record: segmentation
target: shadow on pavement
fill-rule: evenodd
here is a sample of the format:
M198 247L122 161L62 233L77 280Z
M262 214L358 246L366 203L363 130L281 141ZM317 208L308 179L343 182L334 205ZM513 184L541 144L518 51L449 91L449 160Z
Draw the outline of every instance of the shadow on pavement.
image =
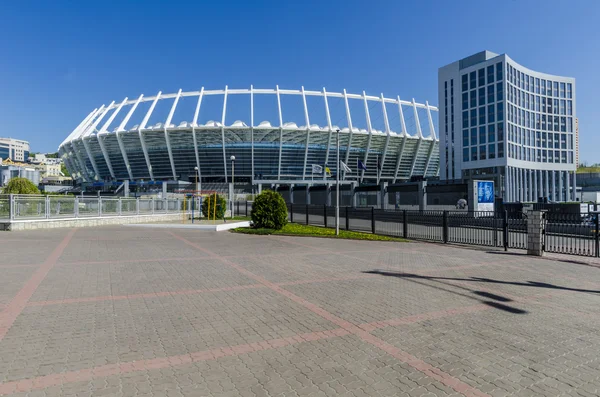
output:
M451 281L457 281L489 283L520 286L552 289L569 291L596 294L600 294L600 290L593 290L565 287L552 284L534 281L518 282L520 281L508 281L477 277L462 278L454 277L429 276L407 273L395 273L376 270L371 271L365 271L365 273L409 279L420 279L436 281L446 280ZM491 297L492 294L485 292L486 297ZM482 296L484 296L480 293L470 291ZM455 287L459 287L453 284L449 284Z
M539 259L545 259L553 261L587 266L589 267L600 268L600 265L579 260L569 259L553 256L548 257L547 255L542 257L536 257ZM521 256L525 257L529 256L525 253L510 252L502 251L485 251L489 254L502 255ZM566 253L562 255L567 255Z

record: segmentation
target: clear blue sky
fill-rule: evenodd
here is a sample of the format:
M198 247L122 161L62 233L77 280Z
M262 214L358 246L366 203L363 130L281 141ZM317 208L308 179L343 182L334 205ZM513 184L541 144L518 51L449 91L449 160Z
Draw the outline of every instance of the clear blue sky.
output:
M332 92L345 88L350 92L399 96L437 105L437 67L485 49L498 53L506 53L521 64L532 69L553 74L572 76L577 79L577 114L580 120L581 160L600 162L599 106L600 74L600 1L537 1L532 0L504 1L327 1L101 1L22 1L1 2L0 47L0 135L30 140L32 151L53 151L81 120L94 108L114 100L177 90L215 89L225 87L269 87L320 89L324 86Z

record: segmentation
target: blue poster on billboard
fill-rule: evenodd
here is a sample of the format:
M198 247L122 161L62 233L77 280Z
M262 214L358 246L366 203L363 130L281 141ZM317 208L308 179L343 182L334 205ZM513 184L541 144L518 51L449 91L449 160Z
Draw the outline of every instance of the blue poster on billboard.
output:
M494 190L494 181L477 181L477 204L476 211L494 211L494 201L495 197Z

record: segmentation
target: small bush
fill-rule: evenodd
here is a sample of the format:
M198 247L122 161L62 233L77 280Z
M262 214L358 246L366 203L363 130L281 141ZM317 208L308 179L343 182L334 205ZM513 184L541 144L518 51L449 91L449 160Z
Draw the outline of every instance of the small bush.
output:
M286 203L283 198L279 193L272 191L265 191L258 195L255 199L252 206L251 217L255 228L263 228L279 230L283 228L287 223L287 218L288 216Z
M40 192L36 185L28 179L20 177L15 177L10 180L2 190L2 194L40 194Z
M203 198L202 203L202 214L209 219L223 219L226 209L226 201L223 197L218 195L215 193ZM216 203L216 208L214 207Z

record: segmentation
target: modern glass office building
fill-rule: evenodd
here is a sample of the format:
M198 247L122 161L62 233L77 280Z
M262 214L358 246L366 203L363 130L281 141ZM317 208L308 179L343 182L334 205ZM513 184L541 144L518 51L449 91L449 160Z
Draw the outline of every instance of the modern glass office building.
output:
M576 161L575 122L576 118L575 79L537 72L520 65L505 54L500 55L483 51L438 69L438 78L440 141L440 178L445 179L493 179L496 183L496 195L508 202L529 202L544 198L554 201L575 201Z
M163 94L113 102L92 111L60 145L59 152L70 172L81 181L134 180L176 180L193 181L197 173L203 182L229 182L235 169L235 182L290 183L327 180L325 174L313 174L313 169L330 169L333 175L336 171L336 130L340 130L340 158L352 171L341 172L342 179L366 183L407 180L414 176L427 177L439 175L439 140L436 135L437 107L400 99L343 92L275 89L226 89L204 90Z

